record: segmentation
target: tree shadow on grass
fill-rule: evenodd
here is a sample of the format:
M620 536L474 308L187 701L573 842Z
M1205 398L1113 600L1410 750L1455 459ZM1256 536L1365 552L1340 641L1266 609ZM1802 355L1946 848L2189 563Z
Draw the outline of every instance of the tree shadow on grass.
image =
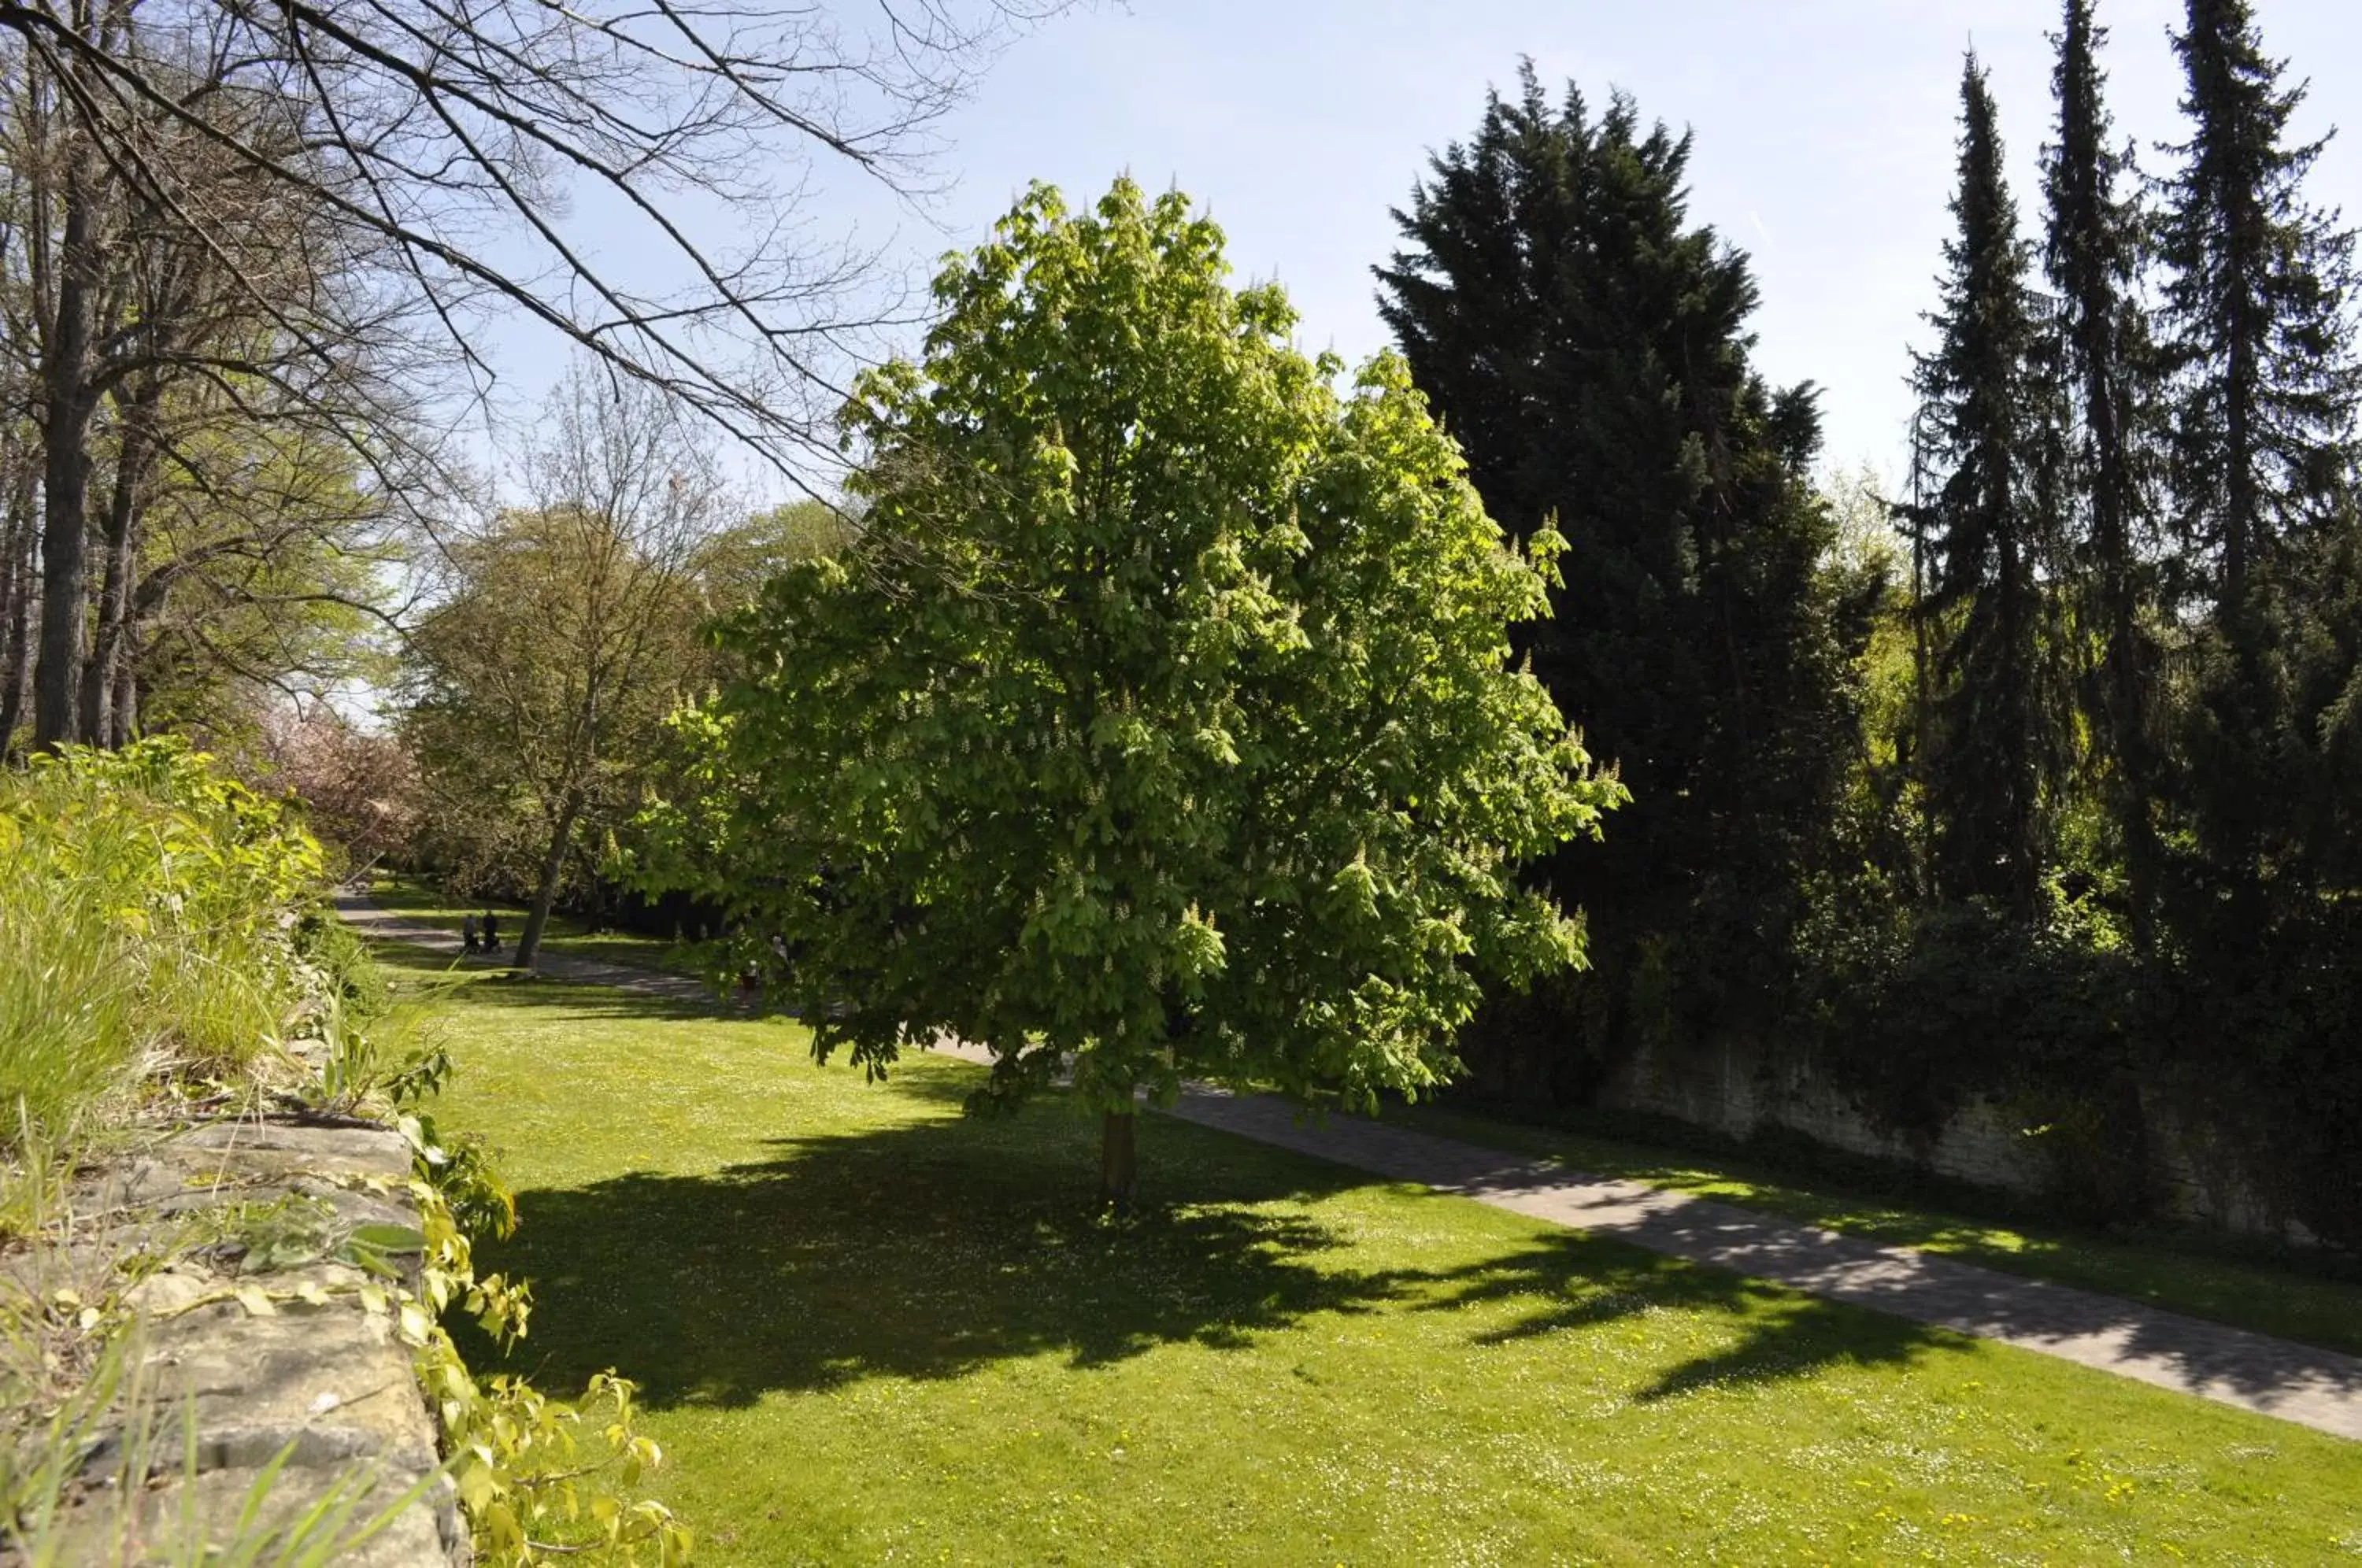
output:
M1738 1322L1740 1336L1726 1348L1669 1367L1633 1396L1647 1404L1707 1386L1805 1377L1834 1366L1910 1365L1931 1353L1959 1352L1970 1342L1963 1336L1856 1307L1805 1297L1779 1286L1665 1256L1620 1242L1567 1231L1467 1270L1422 1310L1459 1310L1486 1301L1530 1303L1532 1309L1511 1323L1477 1334L1478 1343L1507 1344L1592 1329L1657 1313L1711 1313Z
M935 1121L871 1132L776 1140L779 1157L700 1175L627 1174L581 1187L524 1192L517 1236L480 1249L479 1264L533 1280L537 1297L531 1332L510 1364L558 1389L611 1365L638 1383L648 1407L745 1406L770 1392L825 1389L870 1376L950 1377L998 1360L1051 1354L1085 1368L1183 1341L1228 1349L1312 1312L1362 1310L1396 1293L1396 1277L1337 1266L1338 1236L1285 1203L1362 1184L1354 1174L1173 1129L1142 1128L1143 1159L1165 1201L1132 1220L1108 1222L1084 1206L1092 1155L1087 1119L1043 1105L1020 1119ZM965 1088L944 1076L905 1087L933 1097ZM481 1340L467 1346L471 1363L489 1365L499 1358Z
M1809 1375L1832 1365L1900 1364L1965 1343L1957 1336L1572 1231L1471 1264L1438 1269L1357 1269L1340 1255L1349 1240L1297 1205L1369 1184L1361 1173L1195 1128L1151 1120L1141 1132L1158 1206L1121 1224L1100 1220L1083 1204L1094 1155L1094 1121L1054 1101L1007 1120L933 1120L879 1130L773 1140L778 1156L701 1175L626 1174L585 1187L526 1191L517 1237L480 1249L480 1263L535 1283L534 1330L510 1364L560 1390L610 1365L638 1383L650 1408L745 1407L769 1393L823 1390L874 1376L952 1378L999 1360L1050 1355L1084 1369L1178 1342L1236 1350L1314 1313L1509 1308L1482 1314L1479 1343L1534 1341L1659 1312L1713 1315L1735 1324L1737 1342L1665 1370L1635 1397L1649 1403L1709 1386ZM966 1091L961 1075L906 1076L900 1091L948 1104ZM492 1365L498 1355L480 1339L466 1346L472 1364Z
M1626 1242L1744 1278L1783 1282L1798 1295L1787 1326L1765 1325L1748 1346L1683 1379L1676 1387L1791 1358L1806 1366L1841 1354L1861 1360L1882 1341L1909 1346L1915 1335L1995 1339L2081 1360L2099 1350L2132 1375L2197 1391L2231 1391L2268 1410L2301 1413L2307 1404L2362 1397L2362 1358L2235 1330L2124 1299L1817 1229L1731 1205L1594 1180L1545 1161L1381 1122L1341 1122L1327 1135L1307 1132L1267 1103L1208 1096L1180 1110L1204 1122L1517 1207L1537 1201L1561 1223L1598 1227Z

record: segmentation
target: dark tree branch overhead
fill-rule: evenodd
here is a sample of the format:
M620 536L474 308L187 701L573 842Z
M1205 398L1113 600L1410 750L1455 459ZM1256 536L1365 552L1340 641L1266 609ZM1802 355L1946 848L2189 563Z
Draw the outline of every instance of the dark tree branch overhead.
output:
M449 343L480 396L494 373L480 347L487 311L510 309L587 348L614 372L659 385L799 479L835 455L826 429L844 386L837 369L901 313L875 291L874 253L814 238L798 219L822 167L837 164L907 200L926 195L937 127L999 43L1070 0L883 0L864 6L602 0L576 7L546 0L128 0L149 48L119 51L60 0L0 0L0 28L22 39L28 65L60 83L58 105L116 175L167 202L191 188L173 159L224 156L361 237ZM177 215L199 241L234 258L245 248L216 214L185 208ZM220 99L249 104L268 120L248 126L218 111ZM174 69L174 51L210 62L200 73Z

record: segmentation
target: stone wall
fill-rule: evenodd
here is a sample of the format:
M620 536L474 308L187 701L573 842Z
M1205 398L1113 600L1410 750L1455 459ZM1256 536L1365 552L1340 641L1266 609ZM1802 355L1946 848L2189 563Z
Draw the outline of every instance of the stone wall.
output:
M110 1220L83 1245L110 1250L105 1264L140 1275L123 1297L135 1313L129 1343L140 1364L143 1401L163 1436L148 1463L149 1496L136 1506L121 1496L126 1436L118 1424L88 1452L64 1561L116 1562L127 1555L109 1539L134 1518L151 1552L194 1524L207 1543L228 1540L259 1476L284 1453L259 1515L266 1529L296 1518L340 1485L367 1494L349 1517L353 1529L410 1496L399 1514L369 1541L334 1560L365 1568L451 1568L469 1560L468 1535L447 1478L438 1474L437 1430L377 1286L389 1282L347 1261L352 1231L367 1225L415 1229L419 1218L406 1198L411 1150L396 1132L370 1126L303 1126L246 1121L204 1125L165 1137L96 1176L83 1206ZM178 1416L185 1410L195 1427L193 1484ZM414 1286L415 1252L386 1260Z
M1739 1140L1775 1127L1845 1153L1906 1165L1975 1187L2036 1198L2057 1191L2060 1175L2052 1144L2020 1114L1990 1099L1970 1098L1930 1137L1884 1131L1803 1055L1772 1051L1753 1041L1731 1037L1709 1045L1641 1049L1610 1077L1598 1095L1601 1106L1665 1116ZM2314 1240L2302 1226L2277 1213L2224 1141L2175 1110L2166 1096L2148 1090L2137 1098L2147 1190L2158 1217L2241 1234L2305 1243Z

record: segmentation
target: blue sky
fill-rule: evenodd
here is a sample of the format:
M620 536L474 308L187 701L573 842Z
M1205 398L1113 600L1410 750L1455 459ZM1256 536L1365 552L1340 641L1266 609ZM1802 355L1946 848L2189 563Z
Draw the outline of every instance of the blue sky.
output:
M1305 343L1357 359L1385 344L1367 269L1395 248L1389 208L1403 203L1429 150L1473 131L1488 84L1513 85L1518 55L1530 54L1547 84L1572 78L1597 101L1618 85L1650 116L1694 131L1692 214L1753 255L1761 292L1760 363L1772 379L1823 383L1831 461L1899 467L1912 403L1904 383L1948 229L1960 54L1972 42L1992 71L2022 216L2036 216L2034 161L2049 127L2050 0L1139 0L1055 21L1003 58L976 101L949 126L962 186L942 211L954 234L979 233L1032 176L1093 194L1121 169L1153 187L1176 183L1212 209L1242 273L1285 282L1302 315ZM2313 84L2300 127L2315 136L2345 117L2362 139L2362 4L2355 0L2257 0L2267 46ZM2179 137L2179 78L2166 37L2176 0L2101 0L2118 128L2145 143ZM2362 215L2362 140L2338 138L2315 169L2313 200Z
M1911 403L1904 382L1947 231L1960 58L1971 41L1991 68L2022 216L2036 219L2035 157L2049 127L2050 0L1155 0L1071 12L1016 43L947 124L941 169L954 185L923 214L899 209L853 184L822 188L808 213L815 234L855 230L914 263L980 237L1031 179L1047 178L1085 202L1124 171L1153 189L1176 184L1212 210L1243 277L1280 279L1300 309L1303 343L1358 359L1385 344L1369 271L1397 242L1388 209L1404 202L1429 151L1473 130L1489 84L1512 85L1521 53L1554 85L1571 77L1600 102L1612 85L1632 93L1644 114L1694 131L1692 215L1752 254L1761 291L1759 363L1772 379L1822 383L1830 462L1900 471ZM2362 122L2362 0L2257 0L2267 45L2313 85L2298 130L2318 136L2341 117ZM2166 162L2149 145L2180 136L2178 73L2165 37L2179 0L2102 0L2115 118L2152 170ZM2310 187L2314 202L2362 215L2362 141L2342 138L2328 148Z

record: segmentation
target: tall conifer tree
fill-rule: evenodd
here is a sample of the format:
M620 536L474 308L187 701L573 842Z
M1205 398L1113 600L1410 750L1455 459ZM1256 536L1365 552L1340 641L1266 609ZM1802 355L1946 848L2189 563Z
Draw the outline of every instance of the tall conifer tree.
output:
M1820 437L1813 388L1771 388L1749 363L1757 290L1746 257L1686 215L1689 139L1647 123L1620 94L1599 113L1573 88L1552 103L1527 65L1517 97L1490 99L1474 138L1440 153L1398 220L1406 243L1379 276L1382 309L1430 403L1465 452L1490 513L1520 535L1552 518L1570 544L1551 619L1530 629L1533 669L1562 698L1579 692L1590 751L1617 767L1634 794L1609 842L1560 856L1548 869L1559 893L1594 911L1594 950L1606 988L1616 992L1644 950L1673 964L1677 983L1654 989L1702 1010L1756 996L1776 977L1804 866L1816 851L1854 730L1838 607L1817 568L1832 530L1805 478Z
M2201 854L2193 886L2226 915L2209 940L2245 941L2264 930L2266 885L2301 868L2309 856L2286 841L2308 813L2288 796L2293 781L2311 773L2323 719L2290 667L2319 637L2323 568L2344 552L2356 410L2362 393L2350 343L2352 235L2303 200L2302 183L2323 142L2292 143L2289 127L2306 89L2283 83L2283 63L2268 57L2246 0L2189 0L2185 28L2173 39L2185 71L2189 140L2169 149L2180 165L2162 187L2163 317L2173 397L2172 517L2191 566L2188 588L2213 613L2197 644L2197 699L2181 723L2182 778Z
M1930 583L1921 612L1934 618L1936 659L1929 755L1923 760L1937 823L1937 889L1949 895L1992 897L2023 919L2036 910L2047 845L2047 786L2057 771L2060 743L2045 667L2044 609L2037 569L2044 544L2036 458L2036 324L2028 286L2029 256L2002 169L2003 153L1986 74L1972 52L1964 64L1958 189L1951 205L1959 233L1945 244L1936 350L1916 358L1914 384L1923 402L1922 425L1937 486L1915 520L1931 543Z
M2346 465L2359 384L2345 340L2352 236L2303 201L2301 185L2324 142L2290 143L2288 127L2306 88L2282 85L2283 63L2266 56L2247 0L2188 0L2187 27L2172 39L2187 76L2182 108L2192 124L2188 142L2167 149L2181 165L2163 187L2160 240L2169 360L2176 373L2173 477L2176 521L2202 558L2203 583L2225 635L2252 649L2262 630L2249 597L2259 575L2268 576L2282 543L2316 519Z
M2046 272L2055 297L2044 361L2056 372L2069 423L2070 510L2089 634L2097 643L2096 668L2083 685L2084 706L2109 807L2125 859L2134 933L2147 945L2157 877L2158 844L2152 813L2155 766L2153 708L2158 651L2151 629L2154 579L2149 549L2154 524L2145 458L2155 426L2154 350L2142 296L2143 223L2131 150L2113 148L2099 53L2108 33L2095 23L2093 0L2066 0L2052 83L2057 108L2056 140L2045 149Z

